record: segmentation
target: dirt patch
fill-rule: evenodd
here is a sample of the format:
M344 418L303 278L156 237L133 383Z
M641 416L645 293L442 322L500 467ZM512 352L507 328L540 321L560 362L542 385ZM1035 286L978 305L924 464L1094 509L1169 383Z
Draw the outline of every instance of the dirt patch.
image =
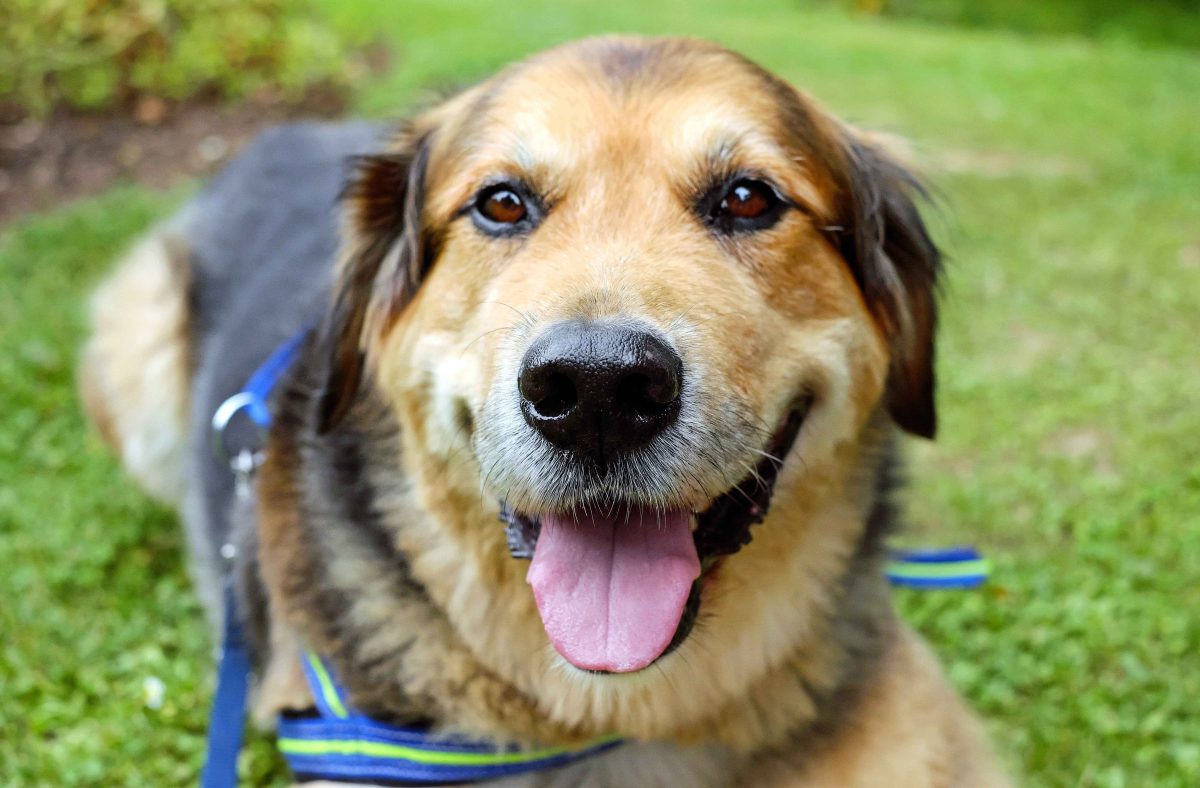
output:
M1094 474L1105 479L1115 480L1120 478L1119 471L1112 457L1112 439L1106 432L1092 427L1083 426L1061 429L1043 441L1042 448L1045 453L1090 466Z
M1015 323L1008 327L1008 342L1002 353L1001 363L1006 364L1010 370L1021 375L1030 374L1036 366L1053 357L1063 341L1050 332L1021 323Z
M27 213L44 210L74 199L98 193L123 180L163 189L185 178L210 173L261 130L286 120L303 117L332 118L345 111L344 98L330 90L312 89L300 102L286 102L266 93L232 105L203 99L177 103L147 97L120 113L97 115L61 111L42 121L0 122L0 227Z
M1200 240L1186 245L1180 249L1178 259L1180 266L1186 269L1200 269Z

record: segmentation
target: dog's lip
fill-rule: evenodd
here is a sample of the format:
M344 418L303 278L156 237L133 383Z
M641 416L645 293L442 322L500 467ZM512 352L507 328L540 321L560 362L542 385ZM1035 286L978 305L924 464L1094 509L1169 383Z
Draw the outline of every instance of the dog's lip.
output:
M812 398L804 395L789 409L774 433L770 443L752 472L740 482L712 500L704 510L693 513L693 536L704 571L697 583L702 582L710 569L722 557L734 554L751 541L750 528L766 518L777 477L798 436L812 404ZM505 501L500 501L500 520L505 523L509 550L514 558L532 559L540 527L540 517L510 508Z
M805 396L789 409L774 433L771 442L752 472L740 482L713 500L704 511L696 515L696 528L694 533L697 549L706 570L718 558L735 553L751 541L750 527L764 520L768 512L777 478L798 437L811 406L811 398Z

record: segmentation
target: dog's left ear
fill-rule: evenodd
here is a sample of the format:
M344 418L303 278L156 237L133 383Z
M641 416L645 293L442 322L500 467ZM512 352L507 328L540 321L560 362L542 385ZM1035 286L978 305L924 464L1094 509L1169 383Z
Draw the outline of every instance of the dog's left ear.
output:
M878 145L849 130L844 135L845 166L839 191L839 227L832 228L836 243L851 268L868 305L889 341L891 356L885 402L895 422L907 432L931 439L936 432L935 373L936 290L940 271L940 253L928 234L915 202L927 196L918 180Z
M342 195L345 207L341 258L334 286L333 301L321 333L328 351L328 367L319 406L319 431L323 433L335 428L353 405L363 376L364 348L369 334L399 312L413 297L430 263L428 245L422 235L421 218L428 153L428 137L404 130L388 153L359 157Z

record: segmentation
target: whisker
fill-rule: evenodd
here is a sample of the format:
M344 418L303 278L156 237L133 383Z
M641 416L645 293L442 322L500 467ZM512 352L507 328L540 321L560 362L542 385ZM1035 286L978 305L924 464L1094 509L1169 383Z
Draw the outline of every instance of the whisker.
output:
M482 333L465 346L463 348L460 352L460 355L465 353L473 345L481 339L491 334L503 331L510 331L517 330L519 327L515 324L509 324L511 325L504 326L486 331Z
M492 303L502 306L509 309L519 316L523 325L529 327L536 325L536 320L530 315L505 302L497 300L482 301L481 304Z

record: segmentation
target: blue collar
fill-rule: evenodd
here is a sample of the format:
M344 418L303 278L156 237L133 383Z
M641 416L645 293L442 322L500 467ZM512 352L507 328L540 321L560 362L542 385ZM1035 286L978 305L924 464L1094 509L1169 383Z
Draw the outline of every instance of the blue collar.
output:
M403 785L441 785L480 782L562 766L610 750L621 743L616 736L603 737L577 747L525 749L488 742L433 734L428 728L387 725L355 711L328 667L311 651L303 656L303 668L318 709L315 716L284 715L279 722L276 741L297 780L321 780L364 782L382 782Z

